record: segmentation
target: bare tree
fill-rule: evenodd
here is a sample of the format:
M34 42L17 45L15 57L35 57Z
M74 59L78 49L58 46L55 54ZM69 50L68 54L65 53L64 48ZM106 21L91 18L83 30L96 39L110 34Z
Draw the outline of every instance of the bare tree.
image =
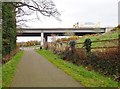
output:
M57 10L56 6L53 1L49 0L24 0L21 2L16 2L12 3L16 9L16 15L18 24L19 23L23 21L29 21L27 20L22 18L23 16L30 15L35 12L37 17L38 20L39 18L38 13L42 14L43 16L52 17L53 17L59 21L61 21L60 17L61 15L59 11ZM31 20L33 19L28 19Z

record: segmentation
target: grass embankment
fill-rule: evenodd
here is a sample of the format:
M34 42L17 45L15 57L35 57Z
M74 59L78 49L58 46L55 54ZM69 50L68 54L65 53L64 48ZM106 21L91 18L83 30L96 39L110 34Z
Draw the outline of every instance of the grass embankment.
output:
M51 62L58 67L64 71L68 74L70 75L79 82L81 82L79 83L86 87L118 87L118 83L111 79L107 77L105 77L102 75L96 72L92 71L88 71L84 68L81 66L77 66L69 62L67 62L59 58L58 56L47 50L41 49L43 50L36 50L36 52L40 54Z
M77 41L78 44L80 41L80 43L84 42L86 38L90 38L92 42L93 41L97 41L106 40L118 39L118 31L114 31L116 32L111 32L105 33L101 35L102 34L96 35L86 35L82 37L78 40ZM118 45L118 41L115 40L115 41L99 42L96 42L92 43L92 47L106 47L117 46ZM80 49L83 45L84 44L79 44L78 46Z
M3 65L2 70L2 87L9 87L10 83L11 83L13 78L16 71L17 64L18 64L23 55L23 51L21 51L17 53L10 61Z

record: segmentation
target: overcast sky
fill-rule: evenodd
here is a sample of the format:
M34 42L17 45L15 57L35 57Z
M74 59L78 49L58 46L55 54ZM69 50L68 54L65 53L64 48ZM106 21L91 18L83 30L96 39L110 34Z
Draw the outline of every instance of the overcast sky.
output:
M105 26L117 26L118 22L118 1L120 1L120 0L53 0L56 5L56 6L61 13L61 17L62 21L60 22L53 18L45 17L44 18L41 14L40 16L40 20L36 21L35 19L35 21L27 22L27 25L31 27L36 27L37 29L37 27L41 28L48 27L72 27L74 23L79 22L79 24L86 23L86 22L90 22L95 23L100 22L102 27ZM35 18L35 15L32 15L27 18Z

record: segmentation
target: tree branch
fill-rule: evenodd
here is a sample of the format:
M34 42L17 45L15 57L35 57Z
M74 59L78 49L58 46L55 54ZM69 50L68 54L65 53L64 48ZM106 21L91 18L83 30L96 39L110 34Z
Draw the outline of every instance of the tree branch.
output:
M24 6L25 7L30 10L36 12L36 14L38 12L44 16L51 17L51 16L60 21L61 21L60 17L61 15L59 11L57 9L55 4L50 0L27 0L27 2L18 2L11 4L16 8L16 12L17 16L16 14L17 19L19 17L21 17L25 15L32 15L29 13L25 13L28 12L24 10ZM39 16L37 14L35 15Z

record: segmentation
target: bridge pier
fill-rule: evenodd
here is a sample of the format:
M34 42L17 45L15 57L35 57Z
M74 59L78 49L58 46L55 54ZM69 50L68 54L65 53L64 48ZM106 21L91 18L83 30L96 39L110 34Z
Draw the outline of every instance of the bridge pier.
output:
M44 34L45 33L41 32L41 46L45 45L44 44Z

